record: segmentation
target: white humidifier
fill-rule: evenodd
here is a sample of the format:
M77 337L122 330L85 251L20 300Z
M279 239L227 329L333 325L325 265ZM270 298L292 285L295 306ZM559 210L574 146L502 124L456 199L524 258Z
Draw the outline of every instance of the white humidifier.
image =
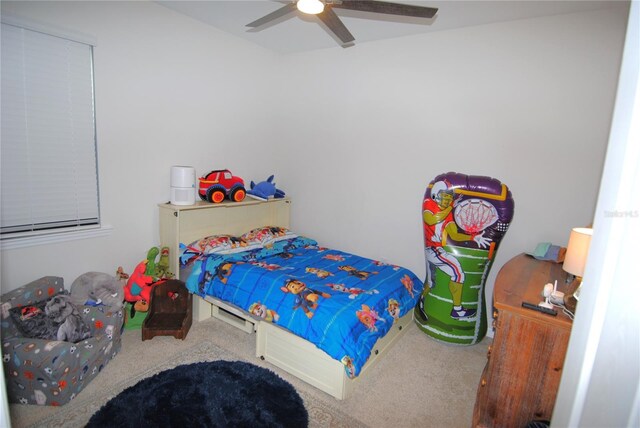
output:
M174 205L195 205L195 185L196 179L195 172L195 168L187 166L171 166L170 203Z

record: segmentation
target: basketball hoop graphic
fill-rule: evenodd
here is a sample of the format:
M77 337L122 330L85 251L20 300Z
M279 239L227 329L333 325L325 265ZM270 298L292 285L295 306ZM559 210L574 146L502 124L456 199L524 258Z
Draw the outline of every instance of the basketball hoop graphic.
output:
M495 223L499 219L497 209L489 201L478 199L466 199L458 204L454 211L454 218L459 227L468 233L474 235L479 233Z

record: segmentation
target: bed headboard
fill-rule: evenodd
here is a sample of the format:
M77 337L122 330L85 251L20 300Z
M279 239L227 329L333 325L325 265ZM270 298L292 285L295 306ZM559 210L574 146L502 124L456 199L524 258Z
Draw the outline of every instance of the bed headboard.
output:
M170 269L177 277L179 274L179 265L178 260L180 243L188 244L198 239L209 235L220 234L240 235L254 228L264 226L276 226L289 228L290 208L291 200L287 198L264 201L260 201L252 199L239 202L224 202L217 204L199 201L195 205L183 206L174 205L167 203L159 204L160 245L170 247Z

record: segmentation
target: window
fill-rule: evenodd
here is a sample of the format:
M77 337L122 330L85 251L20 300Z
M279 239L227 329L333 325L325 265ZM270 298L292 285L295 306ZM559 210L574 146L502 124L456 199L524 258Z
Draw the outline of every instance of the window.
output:
M3 17L1 39L1 72L0 209L0 234L3 241L56 233L81 231L100 227L96 142L95 127L93 75L93 46L6 22Z

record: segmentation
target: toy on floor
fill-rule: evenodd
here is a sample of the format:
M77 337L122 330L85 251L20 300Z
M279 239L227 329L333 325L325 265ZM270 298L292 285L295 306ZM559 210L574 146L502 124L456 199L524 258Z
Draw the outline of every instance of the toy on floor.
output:
M73 304L77 305L100 306L102 305L108 307L110 311L119 311L123 306L123 302L125 298L123 284L120 280L108 274L99 272L88 272L79 276L72 284L70 288L70 297Z
M487 330L486 308L484 296L484 285L500 242L506 233L514 214L514 201L508 187L496 179L483 176L474 176L451 172L439 175L432 180L425 191L422 209L427 278L423 292L414 311L414 318L419 328L432 338L443 342L464 345L472 345L482 340Z
M146 340L151 339L156 336L173 336L177 339L185 339L192 323L192 294L187 291L183 282L175 280L167 280L153 289L151 303L148 315L143 322L142 327L142 340Z
M260 200L265 201L271 198L284 198L285 192L279 189L277 189L275 184L273 181L275 175L271 175L268 179L257 184L251 181L250 186L251 189L247 191L247 195L252 198Z
M169 247L162 247L160 251L160 258L156 266L156 276L161 278L170 279L174 277L173 273L169 271Z
M147 258L138 264L131 275L130 275L124 288L124 300L132 304L131 309L131 318L133 318L136 312L148 312L150 300L153 287L163 281L175 277L169 270L169 247L164 247L160 248L156 247L151 247L147 253ZM156 260L159 254L159 261Z
M148 252L146 262L145 275L152 277L154 282L165 279L172 279L175 275L169 271L169 247L164 247L160 248L156 247L151 247ZM160 256L158 260L158 255Z
M117 269L116 274L116 278L120 280L127 279L129 278L129 274L125 273L121 265Z
M146 312L148 309L148 304L150 300L150 296L154 283L154 278L151 276L146 274L146 271L148 260L144 260L138 264L129 278L124 289L125 299L126 301L134 304L132 307L132 318L136 310L137 311Z
M159 253L159 249L156 247L151 247L147 253L147 262L145 270L145 274L154 277L156 276L156 259Z
M50 299L46 304L45 308L45 312L55 323L59 324L57 335L57 341L65 341L74 343L91 337L91 332L89 327L81 317L77 309L71 300L71 296L60 294Z

